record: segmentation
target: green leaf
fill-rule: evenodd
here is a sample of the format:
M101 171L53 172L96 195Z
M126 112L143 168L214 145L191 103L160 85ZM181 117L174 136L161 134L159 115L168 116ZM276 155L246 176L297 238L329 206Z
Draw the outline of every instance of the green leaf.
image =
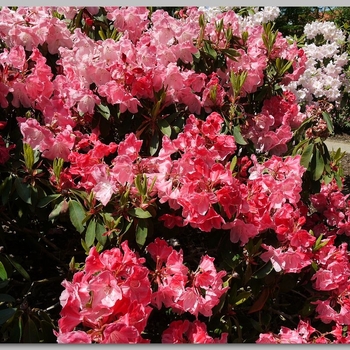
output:
M95 231L96 238L101 245L105 245L105 244L107 240L107 235L104 235L105 232L106 234L106 229L104 225L98 222L96 222L96 233Z
M25 269L18 263L8 255L6 253L5 255L6 257L15 269L28 281L30 281L31 280L29 275Z
M0 310L0 325L4 323L13 316L16 311L16 309L14 308L5 308L7 309Z
M42 208L46 206L50 203L52 202L61 196L61 194L50 194L52 195L48 195L40 199L37 205L37 207Z
M324 169L324 160L323 156L317 147L316 146L315 155L315 159L316 161L315 168L313 176L313 179L316 181L320 179L323 173Z
M83 220L84 220L86 213L83 207L80 202L77 201L73 199L69 201L69 216L72 223L79 233L82 233L84 230Z
M236 50L232 48L227 48L229 49L221 49L221 52L226 56L232 60L235 61L237 61L236 57L240 57L241 56L239 52Z
M2 262L0 260L0 277L3 281L6 280L7 280L8 276L7 277L7 272Z
M94 218L90 220L90 221L86 231L85 240L87 247L90 248L93 244L95 240L96 234L96 221Z
M31 186L28 184L22 182L22 179L16 177L15 182L15 187L17 192L19 196L24 202L28 204L32 204L31 197Z
M332 135L334 132L334 130L332 121L328 113L324 112L322 112L323 119L324 119L327 125L329 131Z
M159 146L159 135L157 131L152 135L152 137L150 141L150 145L149 149L151 157L152 156L154 156L158 150Z
M30 145L26 143L23 143L23 152L25 164L28 170L32 170L34 163L34 152Z
M1 294L0 292L0 302L15 302L15 297L14 299L11 295L7 294Z
M265 277L273 270L273 266L270 260L265 264L252 275L252 278L259 279L261 279Z
M53 332L54 328L53 325L45 320L41 320L40 323L42 331L43 341L43 343L56 343L57 341L57 339Z
M237 163L237 156L234 156L232 160L231 159L230 167L230 171L233 172L235 167Z
M136 217L142 219L144 219L152 217L151 213L147 211L140 208L130 208L128 212L131 216Z
M148 232L148 228L147 221L145 220L140 219L138 222L136 230L136 242L141 249L144 245L146 241Z
M168 122L168 121L164 119L160 119L158 122L158 126L160 130L163 134L169 136L167 137L171 137L172 131L171 127Z
M64 161L62 158L55 158L53 162L53 171L56 177L56 180L59 181L60 175L61 172L63 167Z
M240 128L238 125L236 125L233 130L233 135L236 143L237 143L241 145L247 145L247 143L242 136Z
M7 203L9 199L12 188L13 177L10 175L4 179L0 185L0 190L1 200L3 205L7 204Z
M38 343L39 341L39 333L37 327L32 319L31 320L30 316L25 324L23 332L23 342L26 343Z
M106 106L102 104L98 105L96 105L98 113L101 114L107 121L110 117L110 111L108 107L109 106Z
M250 291L244 291L240 293L239 293L235 298L234 304L237 305L243 304L245 301L249 299L252 294Z
M16 316L18 315L14 315L14 321L13 323L11 322L13 325L10 336L8 340L8 343L20 343L22 338L23 328L22 314L19 314L17 318Z
M306 168L306 170L309 166L313 153L314 148L314 144L309 144L303 151L301 158L300 164Z
M206 52L209 56L215 60L217 57L217 53L212 47L211 42L207 40L203 40L204 44L204 52Z
M65 200L62 200L62 201L58 203L50 213L48 218L50 219L48 220L52 220L54 219L60 215L63 208L63 207Z
M290 69L293 63L293 61L288 61L283 67L280 74L283 75Z
M8 286L9 282L9 279L5 279L7 280L0 281L0 290L6 288L4 287Z

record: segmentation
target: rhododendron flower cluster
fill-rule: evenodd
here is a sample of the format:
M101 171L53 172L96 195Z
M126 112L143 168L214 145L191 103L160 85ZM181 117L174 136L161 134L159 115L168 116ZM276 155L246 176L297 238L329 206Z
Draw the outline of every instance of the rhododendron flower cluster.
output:
M350 258L348 250L350 232L349 195L342 193L342 180L334 156L329 153L324 141L332 130L329 105L338 101L346 83L344 72L348 57L340 52L340 42L346 38L332 23L311 24L305 28L306 40L316 40L322 32L324 41L321 47L309 42L302 49L274 30L271 23L279 13L278 7L253 8L247 17L230 8L187 7L172 15L160 8L153 11L146 7L108 7L2 7L0 11L0 120L0 153L2 206L0 214L7 226L26 218L44 240L46 232L62 226L87 256L84 262L68 264L73 277L64 279L60 317L53 333L59 343L219 343L246 341L265 343L348 343ZM29 311L18 324L32 317ZM328 103L312 104L323 97ZM2 281L8 277L0 269ZM45 244L55 247L47 238Z
M222 278L226 275L225 271L217 272L213 263L214 259L208 256L204 256L197 270L191 274L183 262L182 251L177 252L163 240L157 238L154 243L149 244L147 248L156 265L155 271L150 271L144 264L146 259L138 257L136 253L130 250L126 240L121 245L121 249L113 248L99 254L95 247L91 248L83 270L75 273L72 282L65 280L62 284L65 288L61 295L60 300L62 306L61 317L59 321L59 332L56 332L58 343L146 343L150 341L141 337L152 309L151 304L160 308L162 303L180 313L188 312L196 316L200 313L206 316L211 316L213 307L217 305L221 296L226 292L228 287L223 288ZM205 324L198 321L191 323L187 320L172 323L163 333L162 338L164 343L172 342L177 343L182 342L186 338L191 343L227 342L227 334L222 334L221 339L215 340L207 334ZM157 286L157 290L152 293L151 282ZM180 322L181 328L176 326Z
M175 312L179 313L188 312L197 317L201 314L208 317L212 315L212 310L219 302L220 297L226 292L228 288L222 286L223 282L222 278L226 275L226 271L217 272L213 263L214 259L206 255L202 257L201 261L196 271L190 273L187 267L183 263L183 255L182 251L178 252L167 245L165 241L158 238L146 248L156 263L156 267L152 277L153 282L156 286L157 290L152 294L152 302L159 310L163 304L167 307L171 307Z
M66 288L62 293L60 300L62 306L61 317L59 321L59 333L57 333L57 339L59 343L132 343L147 342L141 335L147 323L151 310L149 304L151 300L151 289L148 277L148 269L142 265L146 259L137 257L135 253L128 248L127 240L121 244L121 249L115 248L99 254L95 247L91 248L84 270L75 273L72 282L64 281L62 285ZM76 326L88 327L92 331L75 330Z

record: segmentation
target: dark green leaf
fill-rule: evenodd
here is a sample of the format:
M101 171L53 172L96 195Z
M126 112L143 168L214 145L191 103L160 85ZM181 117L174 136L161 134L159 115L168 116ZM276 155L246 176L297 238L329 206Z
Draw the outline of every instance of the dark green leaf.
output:
M90 248L93 244L95 240L96 234L96 221L94 218L90 220L90 221L86 231L85 240L87 247Z
M52 195L48 195L43 198L40 199L37 205L37 207L42 208L44 207L61 196L61 194L50 194Z
M15 269L28 281L30 281L30 277L26 270L17 262L12 258L9 255L5 254L6 257Z
M150 154L151 156L155 155L158 150L159 146L159 135L157 131L152 135L152 137L150 141L150 149L149 147Z
M30 185L22 182L22 179L16 177L15 182L15 187L17 192L19 196L24 202L28 204L32 204L31 199L31 189Z
M15 302L15 300L11 295L5 294L0 294L0 302Z
M52 324L44 320L41 320L40 322L42 333L43 342L46 343L56 343L57 341L57 339L53 332L54 328Z
M16 322L14 322L13 327L11 330L10 336L8 342L11 343L20 343L22 338L23 323L22 319L22 315L17 316L19 317L14 316Z
M136 230L136 242L141 249L144 245L146 241L148 232L148 228L147 221L145 220L140 219L138 222Z
M16 311L16 309L14 308L5 308L7 309L0 310L0 325L4 323L13 316Z
M215 60L217 57L217 52L213 49L211 44L210 41L204 40L203 39L204 45L204 52L206 52L209 56Z
M328 113L324 112L322 112L323 118L326 122L329 132L332 134L334 133L334 130L332 121Z
M27 321L24 326L23 335L23 342L26 343L38 343L39 341L39 333L37 327L32 319L29 317Z
M324 169L324 161L323 156L317 147L316 146L315 154L316 166L314 170L313 177L314 180L316 181L320 179L323 173Z
M69 203L69 213L70 219L72 223L79 233L82 233L84 230L83 220L84 220L86 213L81 203L75 200L70 200Z
M7 279L3 281L0 281L0 290L4 288L9 284L9 280Z
M104 245L106 243L107 239L107 236L103 234L106 233L106 229L105 226L98 222L96 222L96 234L95 232L96 238L101 245Z
M221 52L226 56L232 60L235 61L237 61L236 57L240 57L241 56L239 52L236 50L232 48L227 48L229 49L221 49Z
M302 167L303 166L307 169L309 166L313 153L314 148L314 144L309 144L309 145L305 147L302 154L300 163L301 163Z
M13 179L11 175L4 179L0 185L0 192L2 203L3 205L7 204L12 188L12 185Z
M265 264L252 275L252 278L261 279L265 277L273 270L273 266L270 260Z

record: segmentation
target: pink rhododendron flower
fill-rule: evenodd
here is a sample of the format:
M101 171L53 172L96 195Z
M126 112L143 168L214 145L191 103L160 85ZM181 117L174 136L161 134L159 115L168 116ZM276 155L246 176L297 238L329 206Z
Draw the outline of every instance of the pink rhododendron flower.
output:
M95 247L91 248L86 261L85 269L75 274L71 283L65 280L62 284L65 288L61 295L60 300L62 306L61 317L59 321L59 342L74 340L82 342L89 341L100 343L134 343L143 342L141 334L146 325L151 309L148 305L151 301L151 289L148 277L148 269L143 266L144 258L140 258L130 250L126 241L121 244L123 251L117 247L99 254ZM88 332L90 339L79 333L72 333L79 324L92 330Z
M205 323L198 321L191 322L187 320L182 321L180 320L171 322L169 326L162 334L162 343L180 344L181 343L203 344L214 343L226 343L228 334L223 332L220 339L214 338L208 335Z
M263 244L261 246L268 251L260 255L260 257L264 262L270 260L276 272L284 271L286 273L298 273L305 267L310 265L311 263L310 255L300 251L300 248L294 249L290 247L286 250L279 248L276 249L270 246Z

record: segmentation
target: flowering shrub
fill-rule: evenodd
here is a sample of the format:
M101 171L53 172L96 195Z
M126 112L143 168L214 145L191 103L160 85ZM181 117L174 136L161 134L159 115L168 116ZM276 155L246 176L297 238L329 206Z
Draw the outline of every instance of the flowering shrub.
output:
M327 103L302 106L292 86L302 78L308 68L308 51L290 42L272 27L279 10L271 7L247 17L232 10L208 14L204 9L193 7L185 8L172 17L166 11L137 7L3 7L0 11L1 124L0 152L2 209L5 249L15 249L17 242L29 242L64 270L59 271L60 295L55 295L59 309L55 315L50 315L51 307L32 307L37 285L54 282L30 276L12 253L0 252L0 276L5 297L0 311L3 318L2 337L4 341L76 343L133 343L320 342L335 343L346 342L348 281L349 277L348 232L348 198L343 194L339 152L331 156L324 142L333 129ZM25 293L19 306L7 287L16 271L26 280L20 282ZM35 277L35 263L30 268Z

